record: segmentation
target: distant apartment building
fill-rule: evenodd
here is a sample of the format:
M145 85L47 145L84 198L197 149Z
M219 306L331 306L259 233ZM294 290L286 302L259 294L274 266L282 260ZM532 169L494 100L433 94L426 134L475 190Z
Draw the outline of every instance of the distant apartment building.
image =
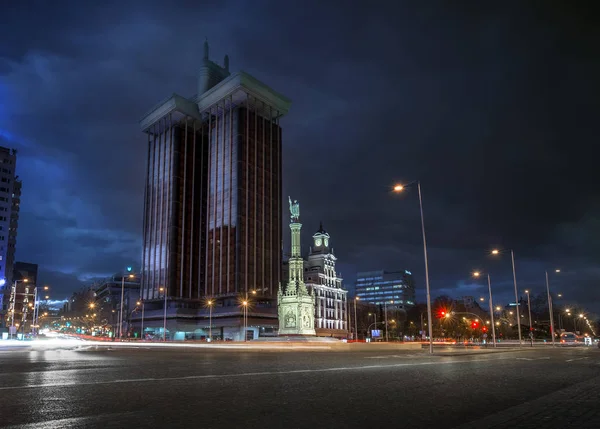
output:
M355 287L355 293L360 301L378 305L384 305L400 309L407 309L415 306L415 290L413 277L411 272L407 270L397 271L386 271L382 270L378 271L358 272Z
M13 282L13 268L14 264L21 192L21 184L16 173L16 150L3 147L0 147L0 329L5 328L6 325L10 294Z

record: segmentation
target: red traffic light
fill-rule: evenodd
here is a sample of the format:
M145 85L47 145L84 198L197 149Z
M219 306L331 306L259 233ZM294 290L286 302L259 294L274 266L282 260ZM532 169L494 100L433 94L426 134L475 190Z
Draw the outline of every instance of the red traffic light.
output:
M478 322L472 322L471 326L472 326L473 329L476 329L478 326Z
M484 326L482 329L483 332L487 332L488 328Z

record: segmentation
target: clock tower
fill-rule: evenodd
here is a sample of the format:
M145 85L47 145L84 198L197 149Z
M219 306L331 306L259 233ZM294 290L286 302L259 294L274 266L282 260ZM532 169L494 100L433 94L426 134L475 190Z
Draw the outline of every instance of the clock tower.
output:
M313 253L330 253L331 251L330 246L329 248L330 235L325 231L321 221L319 229L313 236L313 250L312 248Z

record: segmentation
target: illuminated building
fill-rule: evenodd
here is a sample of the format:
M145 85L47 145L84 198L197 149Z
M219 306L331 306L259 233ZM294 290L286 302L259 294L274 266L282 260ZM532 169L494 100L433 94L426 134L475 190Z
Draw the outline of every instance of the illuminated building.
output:
M389 308L393 307L406 309L415 305L415 291L413 278L411 272L406 270L402 271L380 271L361 272L357 273L356 286L356 296L358 296L361 302L371 303L377 305L385 305Z
M321 224L318 231L313 235L313 242L305 266L304 280L308 288L315 291L315 328L318 336L330 336L346 338L347 334L347 291L342 288L342 278L337 275L335 267L337 259L331 246L330 237Z
M205 41L203 62L198 77L198 92L196 96L185 98L174 94L146 115L141 122L141 127L148 137L148 149L144 217L141 296L149 304L148 311L160 313L166 288L168 313L167 328L169 338L201 338L207 335L208 310L204 306L209 298L213 303L213 335L225 339L243 339L240 299L250 297L248 324L252 337L273 331L277 326L275 295L281 278L282 219L281 214L281 139L280 118L288 112L290 101L245 72L230 73L228 56L221 67L209 59L208 45Z
M9 299L11 288L13 284L13 270L16 248L16 240L20 206L21 188L22 184L16 174L16 150L3 147L0 147L0 329L6 326L7 314L9 303Z

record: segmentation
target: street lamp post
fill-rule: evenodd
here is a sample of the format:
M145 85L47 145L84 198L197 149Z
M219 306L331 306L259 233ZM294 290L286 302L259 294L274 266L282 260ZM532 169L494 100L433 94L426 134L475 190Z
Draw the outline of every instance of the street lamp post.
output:
M388 331L388 327L387 308L387 304L388 303L384 302L384 306L385 322L385 330L386 342L389 342Z
M121 296L120 304L119 319L119 339L122 340L123 316L123 312L124 296L124 284L125 276L126 275L122 274Z
M549 287L549 282L548 273L546 269L545 273L545 277L547 290L547 295L549 308L550 324L551 335L552 341L552 345L555 346L555 341L554 324L553 313L552 300Z
M515 297L517 317L518 332L519 340L519 346L522 347L522 334L521 330L520 311L520 301L518 295L516 276L515 264L514 253L511 248L511 257L513 274L513 278Z
M530 296L530 292L529 290L525 290L526 295L527 293L528 305L528 309L529 325L529 329L530 333L529 336L531 340L531 345L533 348L533 333L532 320L531 311Z
M491 321L492 332L493 346L497 348L495 330L493 301L492 296L491 281L489 273L487 275L488 282L489 300L490 323ZM474 276L479 278L480 274L480 273L475 271Z
M140 338L142 341L144 338L144 318L145 302L142 300L139 301L135 303L138 305L141 305L142 309L141 319Z
M522 347L522 337L520 315L520 303L517 286L515 264L514 251L510 248L512 268L514 289L515 297L515 303L517 315L517 322L519 343L519 347ZM494 255L500 254L500 250L495 249L490 252Z
M377 319L376 310L373 314L374 315L374 319L375 331L377 328ZM368 328L367 331L367 335L369 331L369 330ZM371 324L369 327L370 328ZM370 316L370 313L369 314ZM371 336L372 338L372 335Z
M167 291L166 287L161 287L160 286L159 291L164 292L164 310L163 329L163 341L166 342L166 329L167 309Z
M246 299L242 304L244 310L243 315L244 333L243 331L244 338L244 342L248 341L247 340L247 312L248 302Z
M122 339L123 329L123 317L124 295L125 273L122 275L121 294L120 312L119 315L119 338ZM130 278L134 278L134 274L129 274L128 277ZM129 272L131 271L131 267L127 267L127 271Z
M354 300L354 317L355 333L354 331L356 338L353 340L358 340L357 321L357 302L359 299L358 295Z
M423 243L424 263L425 267L426 287L427 312L428 316L429 345L429 353L433 354L432 316L431 301L428 267L428 260L425 229L424 222L423 208L421 186L420 181L416 181L418 190L421 224ZM403 192L404 186L399 184L394 187L394 192Z
M209 299L207 303L209 307L209 342L212 342L212 309L213 301Z

